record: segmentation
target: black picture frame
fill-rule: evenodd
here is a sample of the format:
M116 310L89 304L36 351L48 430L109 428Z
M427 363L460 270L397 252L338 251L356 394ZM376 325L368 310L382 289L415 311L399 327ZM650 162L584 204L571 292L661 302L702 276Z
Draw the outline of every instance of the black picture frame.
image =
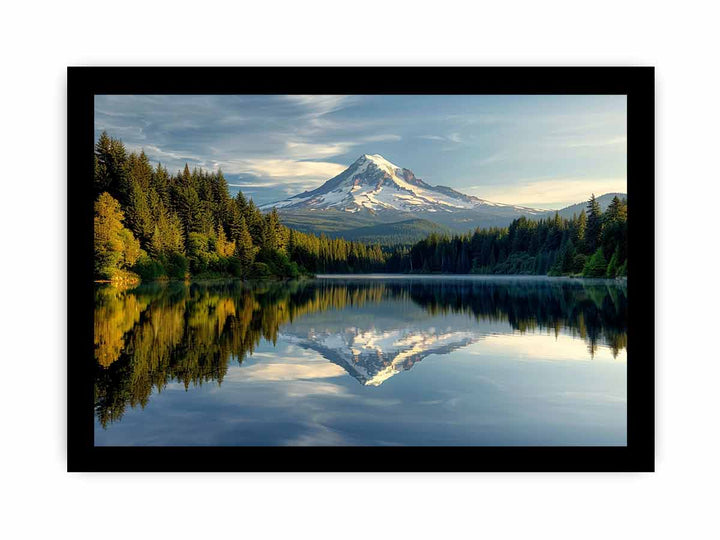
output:
M68 236L67 471L518 471L625 471L654 472L654 241L654 202L654 67L246 67L242 68L114 67L68 67ZM627 169L629 214L628 235L633 256L629 259L628 284L631 305L628 319L627 410L627 446L623 447L123 447L94 447L93 370L94 361L93 338L94 291L93 278L93 198L94 96L98 94L623 94L627 96Z

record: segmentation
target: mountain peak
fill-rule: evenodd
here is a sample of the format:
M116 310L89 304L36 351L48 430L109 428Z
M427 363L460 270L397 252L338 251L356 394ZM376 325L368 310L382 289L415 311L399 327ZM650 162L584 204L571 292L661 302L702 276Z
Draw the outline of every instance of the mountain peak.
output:
M395 170L403 169L386 159L380 154L364 154L354 163L360 166L366 163L371 163L375 165L382 170L389 173L389 174L393 174Z
M375 162L387 162L387 161L382 155L378 154L364 154L360 156L360 157L357 161L369 160Z
M503 208L513 215L527 210L482 200L474 196L467 195L447 187L430 185L415 176L411 170L397 166L379 154L363 154L343 172L332 178L316 189L304 192L282 201L262 206L262 211L274 207L280 209L317 211L330 209L353 213L360 212L398 212L404 215L423 213L434 215L485 208L492 209L493 214L502 213Z

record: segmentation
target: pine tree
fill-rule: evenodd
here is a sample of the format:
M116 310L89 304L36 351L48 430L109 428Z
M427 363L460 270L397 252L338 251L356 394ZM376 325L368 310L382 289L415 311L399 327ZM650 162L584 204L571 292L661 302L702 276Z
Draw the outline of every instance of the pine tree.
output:
M615 196L611 202L603 216L603 225L600 242L605 252L609 253L617 251L617 262L618 266L625 260L626 248L627 222L627 204Z
M587 253L594 253L598 247L602 230L602 215L599 204L593 193L587 205L587 223L585 233L584 242L585 248Z
M247 204L244 215L243 216L247 225L248 230L252 238L253 242L256 246L264 246L265 242L264 238L266 226L265 220L260 211L255 205L251 199Z
M160 229L159 225L156 224L150 241L148 245L148 251L153 258L157 259L161 257L165 251L165 245Z
M128 182L139 185L143 192L147 192L150 187L153 175L153 169L143 149L140 154L131 153L128 159L127 167L128 175Z
M242 216L239 210L236 205L232 203L229 210L229 219L228 221L229 237L231 241L237 242L240 232L240 221Z
M126 221L129 227L135 235L139 238L141 242L146 243L150 241L155 225L146 196L147 190L144 190L138 182L132 179L126 209Z
M121 141L109 137L107 133L103 131L95 147L94 174L96 193L107 192L122 203L126 201L128 190L128 184L127 157L125 147Z
M568 238L566 242L563 245L561 252L561 272L563 275L572 273L573 269L573 265L575 254L575 249L571 240Z
M577 249L581 253L585 251L585 241L587 222L587 217L585 212L581 211L577 221L576 232L577 237L575 242Z
M227 238L223 228L219 225L217 229L216 236L216 252L220 257L230 256L234 254L234 242L229 242Z
M291 259L292 259L296 251L296 246L297 242L295 232L293 229L290 229L288 235L287 252Z
M265 241L261 247L264 249L266 248L274 251L283 250L285 246L284 243L282 227L276 207L275 209L274 207L266 217L266 223L264 233L264 237Z
M606 277L611 279L615 277L617 273L618 266L617 261L618 257L617 250L613 254L607 266L606 273Z
M158 164L151 177L150 183L152 190L154 190L160 198L166 207L170 207L170 178L167 170L158 163Z
M245 218L240 217L239 231L235 246L235 255L239 260L244 273L248 271L254 261L257 249L253 244L252 239L244 219Z
M583 276L591 278L600 278L605 277L607 270L607 261L604 256L601 246L588 260L583 270Z

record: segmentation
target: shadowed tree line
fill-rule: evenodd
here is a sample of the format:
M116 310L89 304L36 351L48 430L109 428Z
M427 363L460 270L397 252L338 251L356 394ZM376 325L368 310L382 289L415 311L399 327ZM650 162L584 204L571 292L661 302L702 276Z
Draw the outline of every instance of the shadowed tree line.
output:
M507 227L476 230L468 234L451 236L434 233L408 248L397 248L388 255L386 269L392 272L429 273L525 274L558 276L569 275L597 278L611 278L627 276L627 201L614 197L606 212L602 212L594 194L588 202L586 210L570 219L563 218L556 212L553 218L536 220L523 217L515 220Z
M132 290L111 286L99 287L96 293L95 324L96 384L96 413L102 425L120 419L128 405L145 407L154 389L160 393L169 383L181 383L187 388L209 382L221 383L233 358L240 363L263 339L276 343L281 326L311 313L377 304L387 299L412 301L431 313L465 313L480 320L507 322L519 332L542 330L559 331L565 329L587 341L591 354L602 341L609 345L615 354L626 346L626 321L627 299L625 288L603 284L553 283L430 283L390 281L374 283L312 282L294 281L287 283L266 282L250 286L237 281L207 283L146 283Z

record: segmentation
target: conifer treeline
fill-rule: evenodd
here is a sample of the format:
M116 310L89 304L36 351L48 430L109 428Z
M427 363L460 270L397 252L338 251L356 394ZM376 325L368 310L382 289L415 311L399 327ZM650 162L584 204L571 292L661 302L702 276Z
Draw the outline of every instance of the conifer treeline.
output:
M561 218L557 213L550 219L532 220L522 217L513 221L509 227L503 228L478 229L468 234L452 236L431 234L408 249L397 250L389 256L386 269L393 272L504 274L579 275L586 277L615 277L627 275L627 201L615 197L604 214L593 194L587 205L587 209L571 219Z
M295 277L305 272L367 272L381 270L385 257L379 246L375 246L301 233L282 226L275 210L265 215L240 193L234 198L230 196L227 183L222 173L185 168L173 176L159 164L153 168L144 152L128 154L122 142L103 133L95 145L95 276L102 279L113 279L128 271L134 271L144 279L165 277L182 278L188 275L232 275L238 277Z

